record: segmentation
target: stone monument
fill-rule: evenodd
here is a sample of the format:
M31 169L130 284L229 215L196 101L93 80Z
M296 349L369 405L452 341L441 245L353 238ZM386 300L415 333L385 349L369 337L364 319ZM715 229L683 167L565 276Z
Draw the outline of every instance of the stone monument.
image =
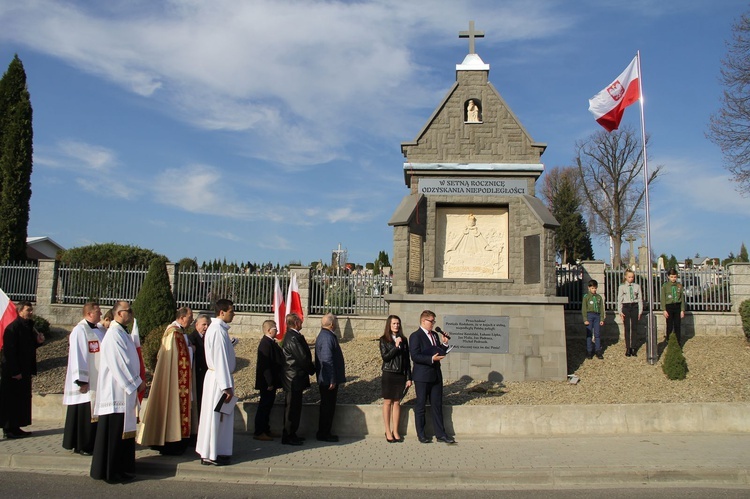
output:
M567 298L556 297L554 230L559 224L535 194L535 183L545 168L539 160L547 145L535 142L488 79L489 68L474 50L474 41L485 34L474 30L473 20L468 31L458 34L470 39L469 54L456 68L456 81L414 141L402 143L404 178L409 191L388 223L394 227L393 292L386 296L392 314L400 315L407 335L417 329L421 311L428 308L437 314L437 324L450 334L455 348L442 363L444 377L455 380L467 375L478 380L564 380L567 376L564 309Z

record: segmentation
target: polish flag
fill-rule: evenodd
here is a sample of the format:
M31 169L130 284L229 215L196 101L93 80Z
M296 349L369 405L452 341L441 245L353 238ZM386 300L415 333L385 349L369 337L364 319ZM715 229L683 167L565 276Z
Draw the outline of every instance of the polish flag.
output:
M296 313L303 321L304 317L299 290L296 273L293 273L291 277L287 295L286 306L287 304L287 313Z
M274 288L273 303L274 320L277 326L277 332L276 337L279 341L283 339L286 329L286 324L285 320L286 316L286 309L281 290L278 276L276 276Z
M0 349L2 348L5 329L8 325L16 319L18 315L16 307L13 301L0 289Z
M136 347L139 359L140 367L140 376L142 381L146 383L146 374L145 363L143 357L142 350L139 333L139 329L137 323L137 319L134 318L132 327L131 338ZM145 394L145 390L144 392L139 392L138 395L139 402L142 402Z
M636 102L640 97L640 87L637 55L622 73L608 86L589 100L589 111L594 115L597 122L609 132L618 129L625 108Z

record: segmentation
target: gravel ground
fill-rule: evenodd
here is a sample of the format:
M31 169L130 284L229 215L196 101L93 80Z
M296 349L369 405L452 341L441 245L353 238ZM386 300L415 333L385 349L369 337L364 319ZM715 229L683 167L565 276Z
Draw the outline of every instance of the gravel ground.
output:
M581 378L577 385L556 381L490 383L465 377L459 380L445 380L444 402L450 405L475 404L492 405L595 404L615 404L661 402L750 402L750 344L742 337L696 337L688 340L684 348L689 370L687 377L684 381L669 381L661 370L661 360L654 366L647 364L644 345L636 358L624 356L624 346L619 343L605 345L604 359L585 360L583 339L568 341L568 372ZM377 340L355 339L341 343L345 359L348 382L339 391L339 403L374 404L382 403L380 396L380 362ZM42 393L62 393L67 359L67 330L54 329L45 345L38 349L38 374L34 380L34 391ZM235 380L238 397L257 402L257 393L254 389L257 339L242 339L236 347L237 365ZM305 391L304 403L312 403L319 401L317 388ZM414 394L413 388L403 401L407 404L413 404Z

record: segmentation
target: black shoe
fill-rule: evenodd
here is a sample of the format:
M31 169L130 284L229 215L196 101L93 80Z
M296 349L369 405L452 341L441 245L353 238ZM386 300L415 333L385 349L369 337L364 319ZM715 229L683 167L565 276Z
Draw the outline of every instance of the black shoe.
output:
M594 353L592 352L587 352L587 359L593 359Z
M631 355L631 349L626 349L625 357L626 355L626 357L630 357Z
M200 465L212 466L210 465L217 466L222 466L222 463L217 460L217 461L205 458L201 458L200 463L202 464Z
M600 350L596 352L596 357L599 359L604 359L603 354L601 350Z
M227 455L218 455L216 461L220 463L222 465L229 465L231 462L231 456Z
M285 445L290 445L299 446L303 445L303 440L299 438L295 437L282 437L281 443Z
M21 435L21 437L28 437L32 435L32 432L25 431L19 428L17 428L13 431L17 434Z
M121 483L126 483L131 481L135 479L135 475L123 472L120 475L121 479Z
M76 453L82 456L92 456L92 453L85 450L80 450L76 452Z
M446 437L437 437L437 441L440 442L442 442L448 444L455 444L457 443L455 439L449 436L444 436Z
M420 443L426 444L431 443L432 443L432 439L431 438L423 437L418 437Z
M317 440L319 441L330 442L339 442L339 437L335 435L330 434L328 435L317 436Z
M385 437L387 442L390 443L394 443L396 441L395 438L389 437L388 433L385 433Z
M9 439L13 439L24 438L20 435L19 435L12 431L5 431L4 429L3 434L4 438Z
M634 348L632 348L631 351L631 356L636 357L637 357L637 350Z

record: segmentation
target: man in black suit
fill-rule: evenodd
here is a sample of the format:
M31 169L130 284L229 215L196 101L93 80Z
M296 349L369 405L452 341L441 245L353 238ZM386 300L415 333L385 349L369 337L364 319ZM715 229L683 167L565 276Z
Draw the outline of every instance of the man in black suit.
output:
M193 371L195 379L196 393L195 399L199 418L201 407L201 402L203 391L203 383L207 370L204 345L204 336L207 330L210 320L208 315L202 314L197 317L194 323L194 330L188 337L193 350Z
M317 380L321 399L320 403L319 422L317 437L318 441L339 442L338 436L331 433L332 425L336 407L337 394L340 386L346 382L344 357L335 332L337 324L337 319L335 315L328 313L322 317L321 324L322 328L317 337L315 345L315 363Z
M289 445L302 445L303 441L296 433L299 427L302 405L303 391L310 386L310 376L315 373L315 366L312 360L312 354L304 336L299 331L302 325L302 320L296 313L286 315L287 330L283 340L282 350L284 355L285 363L282 379L285 396L285 417L282 438L282 444Z
M445 358L449 339L443 334L442 344L433 330L436 314L429 310L424 310L420 317L420 328L411 334L409 340L410 355L413 363L412 376L416 390L415 424L418 438L421 443L431 443L432 439L426 437L424 432L425 420L425 405L429 397L435 434L438 441L450 444L457 442L446 434L443 420L442 403L443 379L440 365L440 361Z
M276 342L275 337L278 331L276 324L273 320L267 320L261 325L264 334L258 346L256 368L256 378L255 387L259 392L260 398L255 419L254 440L269 441L279 436L271 432L269 421L272 408L275 401L276 391L281 385L282 370L284 365L284 357L281 348Z

